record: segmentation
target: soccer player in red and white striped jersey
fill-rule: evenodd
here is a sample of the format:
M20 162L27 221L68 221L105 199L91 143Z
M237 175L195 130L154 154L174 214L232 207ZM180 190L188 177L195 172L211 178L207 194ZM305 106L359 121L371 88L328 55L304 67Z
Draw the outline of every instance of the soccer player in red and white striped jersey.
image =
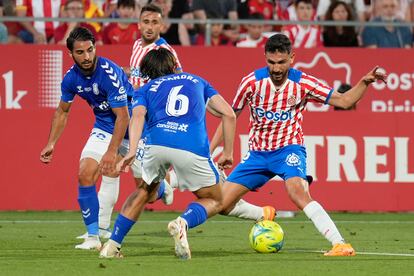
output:
M141 61L146 54L152 49L165 48L171 52L172 52L176 59L177 64L176 65L178 71L181 71L181 65L174 49L168 44L166 40L160 37L161 30L163 26L162 12L160 8L153 4L148 4L143 7L141 11L139 23L139 28L141 32L141 38L135 41L130 61L130 81L135 88L141 87L147 81L140 77L140 71L139 69Z
M302 130L303 114L309 100L316 101L343 108L350 107L362 98L370 83L379 80L385 81L386 75L375 68L366 75L351 89L347 93L342 94L327 86L317 79L291 67L293 63L295 55L292 51L292 45L288 37L282 34L276 34L267 41L265 48L266 67L255 71L243 78L233 102L233 108L238 117L245 106L249 106L250 114L249 152L232 172L223 186L223 214L230 213L238 199L251 190L255 190L266 184L272 178L277 175L285 181L285 187L293 203L304 212L323 236L332 243L333 247L325 256L350 256L355 255L355 251L350 244L346 244L334 223L320 204L311 198L306 173L306 153ZM222 142L222 129L220 125L211 142L211 152Z

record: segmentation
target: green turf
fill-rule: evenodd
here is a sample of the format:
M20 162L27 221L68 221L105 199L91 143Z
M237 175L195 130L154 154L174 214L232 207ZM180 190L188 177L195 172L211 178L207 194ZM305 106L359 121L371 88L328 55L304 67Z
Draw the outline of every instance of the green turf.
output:
M378 255L358 255L354 257L341 257L329 258L311 251L326 250L330 248L329 243L325 241L303 215L299 215L294 218L278 220L285 232L285 244L281 252L274 254L259 254L250 249L248 242L248 234L252 222L218 216L201 226L190 230L189 237L193 258L188 261L178 260L173 253L173 242L165 229L168 221L176 217L177 213L161 212L146 212L124 241L123 250L125 258L112 260L99 259L97 251L82 251L73 249L76 241L74 237L84 232L79 213L69 212L0 212L0 275L163 275L167 276L180 275L315 275L414 275L414 214L336 214L332 215L345 239L353 244L356 251L378 253ZM385 256L380 253L407 254L411 256Z

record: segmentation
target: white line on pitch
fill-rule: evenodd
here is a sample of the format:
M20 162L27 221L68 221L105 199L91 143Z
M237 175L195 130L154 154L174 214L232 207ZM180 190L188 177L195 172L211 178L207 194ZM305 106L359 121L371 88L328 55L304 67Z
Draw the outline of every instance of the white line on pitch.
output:
M367 255L386 256L397 256L410 257L414 257L414 254L404 253L395 253L377 252L363 252L357 251L356 254L359 255ZM325 253L325 251L319 250L301 250L291 249L287 249L284 251L292 252L311 253Z

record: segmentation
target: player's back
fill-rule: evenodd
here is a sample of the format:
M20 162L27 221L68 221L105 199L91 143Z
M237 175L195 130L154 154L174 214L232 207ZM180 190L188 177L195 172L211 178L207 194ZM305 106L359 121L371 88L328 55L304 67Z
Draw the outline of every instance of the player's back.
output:
M197 76L186 73L184 73L170 75L153 80L140 89L136 91L134 106L143 105L147 108L146 125L147 144L152 145L158 145L176 148L186 150L205 157L209 157L209 144L205 121L206 106L208 99L217 94L217 92L208 82Z

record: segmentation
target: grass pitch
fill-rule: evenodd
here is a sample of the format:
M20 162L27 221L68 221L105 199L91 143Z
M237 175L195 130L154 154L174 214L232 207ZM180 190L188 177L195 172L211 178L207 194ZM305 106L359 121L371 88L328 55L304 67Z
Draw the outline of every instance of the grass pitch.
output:
M277 220L285 232L285 245L279 253L271 254L258 254L249 247L248 234L253 222L220 216L216 216L203 225L189 231L188 236L193 258L188 261L179 260L174 256L173 241L166 229L168 222L176 217L179 213L161 212L145 212L126 238L122 250L125 258L111 260L99 259L97 251L74 250L74 245L80 242L74 238L85 231L80 214L76 212L0 212L0 275L163 275L167 276L182 275L319 275L414 275L414 214L379 213L375 214L331 214L345 239L353 245L357 252L356 257L324 257L320 251L330 249L330 245L316 230L313 225L302 215L287 219Z

